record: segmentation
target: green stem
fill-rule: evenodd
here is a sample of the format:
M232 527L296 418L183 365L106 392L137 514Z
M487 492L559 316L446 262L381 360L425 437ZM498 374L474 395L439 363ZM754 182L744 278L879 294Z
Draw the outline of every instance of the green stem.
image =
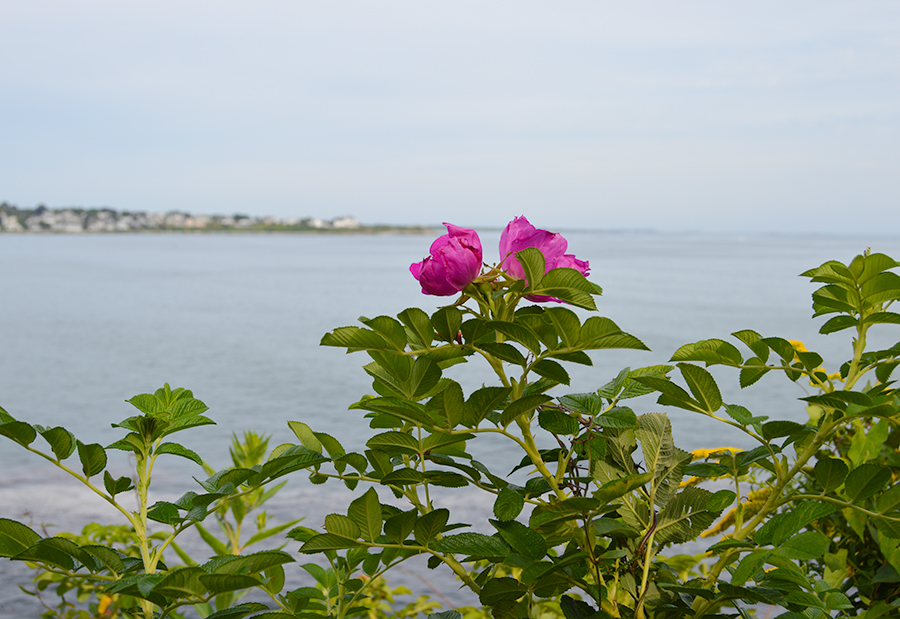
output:
M116 502L114 498L92 484L89 479L71 469L55 458L31 447L22 445L25 449L47 460L82 483L89 489L115 508L126 517L131 524L135 524L134 515Z
M542 476L550 485L557 497L561 500L567 498L566 494L560 487L556 480L556 478L549 470L543 460L535 443L531 430L530 422L522 417L518 417L516 422L522 432L522 441L518 443L526 452Z

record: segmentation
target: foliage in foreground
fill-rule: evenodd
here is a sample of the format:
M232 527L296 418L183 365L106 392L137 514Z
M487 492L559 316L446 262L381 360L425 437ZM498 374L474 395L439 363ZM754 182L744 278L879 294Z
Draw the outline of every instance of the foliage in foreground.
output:
M48 581L74 579L112 601L121 617L178 617L190 605L211 619L386 616L384 575L413 556L426 555L429 566L446 565L495 617L638 618L749 617L761 606L779 607L782 618L898 617L900 570L900 398L892 380L900 346L870 351L866 343L870 328L900 324L900 315L888 310L900 296L899 263L882 254L862 254L846 265L832 260L802 275L821 285L813 295L814 317L829 316L820 332L852 334L850 358L831 374L820 356L799 343L746 330L680 347L667 364L624 370L594 392L550 396L549 391L570 382L565 364L592 364L588 351L646 347L606 317L582 318L566 306L522 303L558 300L593 312L599 289L584 277L588 265L565 254L550 269L539 244L504 253L499 263L452 285L461 292L453 303L430 315L412 307L393 317L361 318L361 326L341 327L325 335L321 344L366 354L374 391L354 404L375 431L362 452L348 451L337 439L298 421L287 422L299 441L235 461L233 467L213 473L175 502L149 501L150 476L157 457L183 457L202 465L199 455L168 439L177 432L213 423L190 391L168 387L130 399L139 413L119 423L124 437L109 446L82 443L65 429L28 424L0 409L0 433L63 470L121 513L124 538L45 536L14 520L0 519L0 555L39 566ZM290 524L268 530L263 521L256 535L300 541L300 554L319 558L302 566L313 578L309 585L286 591L284 566L300 558L280 548L246 554L233 528L286 476L302 469L314 483L343 484L357 493L345 512L326 516L324 532ZM741 387L762 388L770 373L813 385L816 394L802 398L810 416L807 423L778 419L723 401L710 365L732 368ZM715 446L689 454L675 446L668 416L658 412L635 413L631 400L655 395L657 405L685 409L743 432L758 446L745 450ZM474 528L454 520L433 489L469 486L491 495L492 516ZM467 446L482 435L503 436L514 455L509 468L533 472L521 486L472 458ZM485 385L467 394L451 376L456 363L484 363ZM179 549L177 537L195 527L215 554L201 564ZM133 453L136 477L115 477L106 467L109 448ZM666 550L702 535L714 542L700 557L668 554ZM459 617L424 600L400 613ZM266 594L270 603L241 602L238 594L253 588ZM439 251L475 252L469 235L464 246L450 239ZM140 501L137 511L126 508L120 498L133 491ZM183 565L162 561L173 553Z

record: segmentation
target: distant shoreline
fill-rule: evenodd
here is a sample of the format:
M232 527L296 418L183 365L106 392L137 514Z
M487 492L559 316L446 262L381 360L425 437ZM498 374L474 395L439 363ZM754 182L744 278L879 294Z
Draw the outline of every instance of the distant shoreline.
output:
M256 217L242 214L226 215L195 215L179 211L157 212L152 213L120 211L109 208L69 208L51 209L41 205L32 209L23 209L4 202L0 204L0 232L16 234L96 234L177 232L186 233L240 233L249 232L353 234L420 234L433 233L437 228L429 226L402 226L382 224L361 224L354 216L346 215L327 220L311 217L280 218L272 216Z

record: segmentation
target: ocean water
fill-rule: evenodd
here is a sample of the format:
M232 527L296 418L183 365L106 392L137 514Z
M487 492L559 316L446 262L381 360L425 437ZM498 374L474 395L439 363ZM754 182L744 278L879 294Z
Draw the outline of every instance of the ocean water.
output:
M107 444L120 436L110 425L132 414L126 398L169 384L192 389L208 406L217 425L183 433L178 439L217 467L227 466L230 435L251 429L271 435L271 445L295 440L285 421L299 420L339 438L348 449L361 450L373 431L347 406L372 389L361 367L368 357L318 346L321 336L333 327L354 324L359 316L393 315L412 305L435 310L443 300L421 294L407 267L427 254L431 238L419 235L149 234L137 235L6 235L0 235L0 405L17 418L47 426L64 425L83 441ZM557 394L594 391L624 368L664 363L681 344L750 328L763 334L802 340L826 358L826 367L835 369L849 356L849 336L841 332L824 338L816 332L824 319L810 320L812 284L796 275L829 259L848 260L868 247L900 258L900 237L749 236L576 231L567 233L571 253L591 262L592 280L604 287L598 311L644 341L653 351L602 351L592 354L594 367L571 367L572 386L558 389ZM90 519L112 522L115 514L93 496L71 485L53 466L5 439L0 440L0 515L54 531L74 530ZM733 373L716 371L726 402L742 404L758 415L805 420L803 385L772 375L742 392ZM350 500L342 487L313 486L296 474L269 510L278 519L306 517L306 526L319 526L326 513L343 509ZM670 410L677 445L686 449L729 444L749 446L743 437L686 412ZM31 573L23 565L0 560L0 617L38 616L39 605L12 585L29 583ZM161 465L154 479L158 499L174 498L192 487L190 476L203 473L186 459ZM483 520L491 501L465 489L446 494L453 517L465 522ZM519 459L500 441L476 447L476 457L503 473ZM469 391L490 380L483 367L471 362L447 372ZM900 340L896 327L885 326L870 339L873 346ZM486 261L496 260L497 231L482 233ZM470 601L436 574L442 592L455 601ZM400 574L398 579L418 593L429 589L413 576ZM635 402L637 413L660 411L653 398ZM109 465L115 474L127 474L124 456Z

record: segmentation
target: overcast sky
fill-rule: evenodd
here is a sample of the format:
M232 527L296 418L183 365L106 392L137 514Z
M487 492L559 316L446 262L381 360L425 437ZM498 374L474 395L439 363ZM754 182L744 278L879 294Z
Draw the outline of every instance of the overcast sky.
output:
M93 2L0 2L0 199L21 206L108 206L124 210L332 217L350 213L366 223L454 223L470 226L501 226L520 213L547 228L896 233L900 230L900 2L605 2L451 1L253 2L213 1Z

